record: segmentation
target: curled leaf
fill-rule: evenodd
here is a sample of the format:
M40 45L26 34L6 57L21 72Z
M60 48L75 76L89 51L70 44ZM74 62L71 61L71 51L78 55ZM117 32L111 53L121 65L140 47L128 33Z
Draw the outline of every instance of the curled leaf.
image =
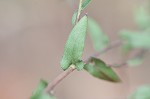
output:
M93 76L97 78L102 79L107 81L116 82L120 82L120 80L116 73L110 68L112 67L108 67L102 60L96 58L92 58L91 60L91 64L86 64L84 67L84 69L88 72Z

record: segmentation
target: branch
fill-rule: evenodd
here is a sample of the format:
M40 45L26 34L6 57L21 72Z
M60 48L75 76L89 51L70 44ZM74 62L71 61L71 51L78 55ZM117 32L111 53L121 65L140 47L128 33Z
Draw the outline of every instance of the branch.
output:
M116 66L117 65L108 65L111 67L118 67L116 68L128 65L128 61L136 58L143 58L146 54L148 51L149 50L143 49L141 50L131 58L130 58L127 60L123 62Z
M58 83L60 82L67 76L72 72L75 70L75 66L71 65L73 66L70 66L67 70L63 72L55 78L52 82L48 84L47 88L44 90L47 92L51 92Z
M119 40L117 40L115 41L109 45L107 45L109 46L105 48L99 52L95 53L84 61L85 63L89 63L89 62L91 59L91 57L98 57L98 56L103 54L112 49L117 47L121 45L123 43Z
M51 92L59 83L71 73L75 70L75 66L71 65L73 66L70 66L70 68L63 72L55 78L52 82L48 84L47 88L44 90L47 92ZM94 54L85 60L84 61L85 63L89 63L89 62L91 59L91 57L97 57L102 54L107 52L108 51L121 45L121 41L120 40L116 40L118 41L115 41L112 43L107 47L100 52Z

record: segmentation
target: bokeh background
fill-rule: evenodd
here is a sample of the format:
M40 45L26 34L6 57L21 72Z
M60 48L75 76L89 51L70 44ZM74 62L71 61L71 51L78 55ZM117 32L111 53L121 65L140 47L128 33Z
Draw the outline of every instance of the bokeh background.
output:
M56 76L62 72L60 65L61 56L63 55L63 51L65 43L70 32L72 27L71 24L71 18L73 13L77 7L78 0L74 0L74 4L68 0L0 0L0 99L29 99L32 92L35 88L41 78L45 79L49 81L53 80ZM120 76L123 82L121 83L112 83L101 80L94 78L84 71L79 72L75 71L56 87L55 91L55 95L60 99L126 99L126 96L131 92L137 87L144 84L150 84L149 74L150 75L149 69L150 70L149 64L150 64L149 57L147 56L144 63L140 66L135 68L122 67L122 68L115 69ZM136 30L137 26L134 24L133 11L136 6L141 4L147 0L93 0L86 10L89 16L93 17L101 26L104 32L108 34L112 41L118 39L118 32L123 29L127 29ZM123 59L121 56L121 52L119 48L112 50L107 53L100 56L105 62L109 64L120 63ZM86 58L94 52L91 42L87 36L85 52L83 58Z

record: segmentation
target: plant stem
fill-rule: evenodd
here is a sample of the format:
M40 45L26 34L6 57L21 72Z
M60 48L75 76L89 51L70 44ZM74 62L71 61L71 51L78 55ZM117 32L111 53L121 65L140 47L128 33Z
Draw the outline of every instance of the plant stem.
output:
M130 58L127 60L123 62L116 66L117 65L108 65L111 67L116 67L117 68L122 67L128 65L128 61L136 58L143 58L146 54L148 51L148 50L143 49L141 50L131 58Z
M44 90L47 92L51 92L55 87L56 86L66 77L76 69L75 66L70 66L70 68L63 72L55 78L52 82L48 84L47 88ZM121 41L119 40L118 40L114 42L100 52L94 54L85 60L84 61L85 63L89 63L91 59L91 57L97 57L102 54L112 49L113 48L117 47L121 45ZM80 0L78 10L77 18L76 19L76 23L79 21L81 12L82 12L82 4L83 0Z
M47 92L51 92L57 84L58 84L67 76L76 69L75 66L71 65L67 70L63 72L55 78L52 82L48 84L47 88L44 90ZM83 0L80 0L78 10L77 18L76 19L76 23L79 21L81 12L82 10L82 4Z
M82 4L83 0L80 0L78 10L76 21L76 23L79 21L81 12L82 10Z
M51 92L59 83L71 73L75 70L75 66L71 65L73 66L70 66L70 68L63 72L59 75L51 82L50 82L45 90L47 92ZM94 54L85 60L84 61L85 63L89 63L91 59L91 57L97 57L102 54L107 52L108 51L121 45L121 41L119 40L116 41L112 43L107 47L100 52Z
M119 40L117 40L115 41L109 45L107 45L109 46L105 48L99 52L98 52L94 54L90 57L85 60L84 62L87 63L90 61L91 57L97 57L102 54L107 52L108 51L121 45L123 43Z
M73 66L70 66L67 70L63 72L55 78L52 82L48 84L47 88L44 90L47 92L51 92L58 83L60 82L67 76L76 69L75 66L71 65Z

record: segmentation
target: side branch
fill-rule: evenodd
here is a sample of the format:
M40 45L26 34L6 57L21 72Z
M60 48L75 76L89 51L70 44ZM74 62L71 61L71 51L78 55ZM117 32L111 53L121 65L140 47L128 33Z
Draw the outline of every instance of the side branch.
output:
M63 72L59 75L51 82L50 82L45 90L47 92L51 92L59 83L71 73L75 70L75 66L71 65L73 66L70 66L70 68ZM100 52L94 54L85 60L84 61L85 63L89 63L89 62L92 56L93 57L97 57L102 54L107 52L108 51L121 45L121 41L119 40L116 41L112 43L107 47Z

